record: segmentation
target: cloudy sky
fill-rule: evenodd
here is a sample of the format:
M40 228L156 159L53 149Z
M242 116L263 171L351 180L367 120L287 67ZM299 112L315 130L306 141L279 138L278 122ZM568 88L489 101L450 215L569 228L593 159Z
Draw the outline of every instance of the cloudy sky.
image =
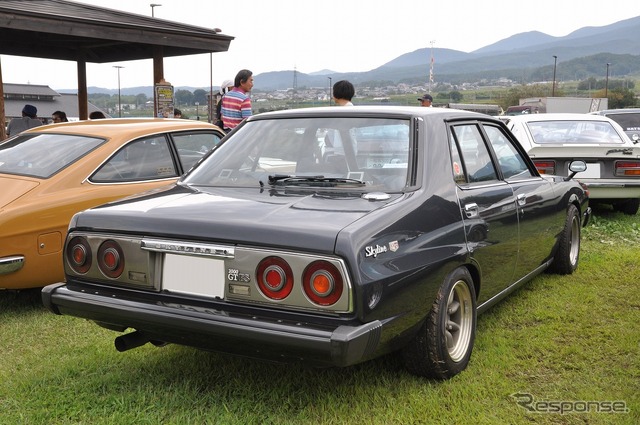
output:
M533 1L455 0L437 2L426 0L320 0L242 0L238 1L204 0L113 0L84 0L79 2L150 16L152 3L161 3L154 9L156 18L170 20L208 28L220 28L223 34L235 37L228 52L213 54L213 84L218 86L223 79L233 79L238 69L247 68L258 74L265 72L296 69L300 72L309 73L325 69L341 72L366 71L377 67L405 53L432 46L470 52L518 33L538 31L554 36L564 36L580 28L588 26L603 26L640 15L640 2L624 0L540 0ZM58 61L0 55L4 83L45 84L54 89L76 88L77 84L76 62ZM112 65L121 65L121 88L152 85L152 61L147 60L102 64L87 64L87 85L117 89L117 72ZM209 87L210 77L209 54L167 59L164 65L165 79L175 86ZM259 78L254 83L259 88Z

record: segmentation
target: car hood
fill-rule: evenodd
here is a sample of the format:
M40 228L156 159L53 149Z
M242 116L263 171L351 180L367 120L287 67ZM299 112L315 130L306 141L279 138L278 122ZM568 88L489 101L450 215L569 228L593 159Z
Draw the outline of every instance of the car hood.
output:
M27 193L37 187L40 183L29 179L12 176L11 177L5 176L0 176L0 194L0 208L4 208L9 204Z
M178 185L163 193L143 196L138 198L110 204L85 211L75 217L71 224L74 228L110 232L125 232L131 234L204 241L276 246L313 251L333 252L337 234L343 229L369 213L401 198L403 194L395 194L384 200L366 200L359 193L330 192L322 193L281 191L250 189L209 188L196 190Z

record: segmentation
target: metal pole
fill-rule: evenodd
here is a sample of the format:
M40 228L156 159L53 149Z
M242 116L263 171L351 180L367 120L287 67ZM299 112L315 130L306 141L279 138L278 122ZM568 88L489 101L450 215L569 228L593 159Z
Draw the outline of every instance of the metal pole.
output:
M156 16L154 14L154 8L159 6L163 6L161 4L157 4L153 3L151 4L150 5L150 6L152 10L152 17Z
M605 97L608 97L608 86L609 72L609 68L611 64L609 63L607 63L606 66L606 74L605 91Z
M554 61L553 81L552 93L552 97L555 97L556 76L556 70L557 60L557 56L555 55L553 55Z
M330 94L329 99L329 106L333 105L332 104L332 77L328 77L329 83L329 90Z
M120 74L120 69L125 67L121 66L112 66L117 69L118 85L118 117L121 117L121 93Z

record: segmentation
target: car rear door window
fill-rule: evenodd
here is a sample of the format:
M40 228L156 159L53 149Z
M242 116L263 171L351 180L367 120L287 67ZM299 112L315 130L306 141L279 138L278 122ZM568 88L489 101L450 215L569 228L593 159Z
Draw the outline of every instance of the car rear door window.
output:
M221 141L221 136L216 133L209 133L199 132L197 133L185 133L173 134L172 138L184 170L185 171L189 170L198 160L217 145Z
M165 135L159 135L134 141L123 147L104 164L92 177L91 181L103 183L108 182L118 182L160 179L178 177L178 172L175 165Z
M506 180L515 179L525 179L533 176L522 156L501 128L491 125L484 124L483 128L487 136L489 142L497 159L498 164L503 176Z
M472 124L464 124L452 126L452 133L458 154L462 159L463 167L455 163L455 158L453 163L455 177L456 181L461 181L463 176L467 183L471 183L484 182L498 180L498 176L490 154L488 148L485 143L478 125L474 123Z

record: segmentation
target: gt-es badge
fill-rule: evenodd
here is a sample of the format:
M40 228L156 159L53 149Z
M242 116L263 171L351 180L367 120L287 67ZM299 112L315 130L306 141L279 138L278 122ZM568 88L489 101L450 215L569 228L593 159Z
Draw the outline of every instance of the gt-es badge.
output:
M246 273L242 273L237 269L235 269L229 268L227 274L227 278L229 281L236 282L248 283L251 281L250 276L250 274Z
M376 246L369 246L365 247L365 257L377 257L379 254L384 253L389 251L394 252L398 250L399 246L398 241L393 241L388 244L388 246L382 246L377 244Z

